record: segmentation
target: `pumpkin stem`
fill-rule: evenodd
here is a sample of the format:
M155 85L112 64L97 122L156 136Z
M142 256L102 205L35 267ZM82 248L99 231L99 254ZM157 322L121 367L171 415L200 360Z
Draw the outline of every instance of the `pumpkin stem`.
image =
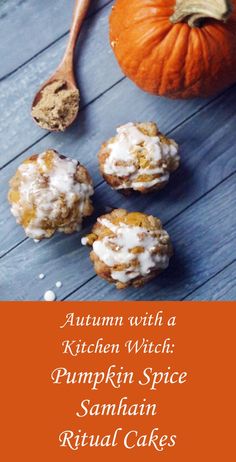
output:
M181 22L187 22L190 27L199 27L204 19L214 19L220 21L226 21L229 17L232 11L232 0L176 0L176 5L174 14L170 18L171 22L175 24Z

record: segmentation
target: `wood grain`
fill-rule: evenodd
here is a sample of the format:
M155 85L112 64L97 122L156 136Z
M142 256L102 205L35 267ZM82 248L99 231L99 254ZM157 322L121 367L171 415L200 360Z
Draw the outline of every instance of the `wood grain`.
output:
M64 52L74 0L64 1L9 0L0 4L0 35L4 50L0 76L13 73L2 80L0 87L1 120L0 127L1 146L0 165L0 228L1 232L0 249L0 299L39 300L46 289L53 288L57 280L63 281L63 287L57 291L58 299L80 300L91 299L144 300L197 299L235 299L235 249L236 191L235 184L236 160L235 152L236 98L236 88L229 89L222 95L211 100L173 101L145 94L123 77L111 51L108 41L108 19L111 3L104 0L93 2L94 8L100 11L86 19L86 26L81 34L77 59L77 76L82 95L81 110L77 123L65 134L48 134L34 125L29 114L32 97L42 81L55 69ZM9 180L22 160L34 152L40 152L50 147L78 159L88 167L96 185L95 204L97 214L104 212L105 207L125 207L130 210L140 210L160 216L171 235L177 252L169 270L150 284L139 290L118 292L111 286L96 277L88 257L89 251L80 244L81 235L88 232L96 216L86 222L83 232L69 236L57 235L53 239L37 244L27 239L10 214L6 198ZM167 188L160 193L143 197L136 195L126 199L110 189L102 180L98 172L96 153L101 143L113 134L116 126L132 120L156 120L162 132L169 133L181 144L182 167L176 172ZM6 31L10 21L15 27L6 36ZM47 277L41 282L37 275L43 271Z
M235 261L221 271L214 277L213 277L200 287L196 290L191 293L186 299L187 300L192 301L190 300L200 301L204 300L209 301L221 301L219 300L236 301L236 263Z
M236 93L233 89L191 118L189 118L199 107L199 102L182 102L160 99L157 107L155 103L155 99L140 92L129 82L125 80L100 98L79 115L78 126L61 136L50 135L10 164L0 174L0 182L2 186L2 199L0 203L0 227L2 225L2 239L0 243L0 255L3 255L25 238L24 233L20 227L16 226L14 218L10 216L9 206L6 200L9 179L14 173L19 163L33 152L40 152L51 146L60 152L77 158L87 166L92 175L95 185L101 183L102 179L99 174L96 154L101 143L113 134L115 126L129 120L135 120L137 113L142 114L143 120L157 120L162 130L170 133L180 143L182 163L180 170L175 174L169 186L163 191L157 195L143 197L136 195L124 200L118 193L114 192L106 185L102 185L96 189L96 197L97 203L117 207L121 204L125 207L141 210L151 201L153 205L152 213L160 214L163 220L167 220L174 216L229 175L236 170L236 158L234 154L234 130L235 120L234 105L236 101ZM121 97L122 94L129 94L129 119L127 119L127 109ZM189 119L175 130L174 126L182 119ZM181 117L179 111L182 107ZM112 107L116 107L115 113Z
M74 0L9 0L0 2L0 43L4 45L4 53L1 54L0 79L4 77L15 70L51 44L67 33L68 33L72 16L72 12ZM109 0L97 0L92 2L91 8L89 14L93 14L102 7L109 3Z
M59 41L18 71L0 84L0 98L1 116L0 133L1 145L0 168L10 161L37 141L48 134L48 132L37 127L32 120L30 115L31 103L36 92L45 79L50 76L60 62L66 46L67 37L63 37ZM77 78L81 94L81 107L89 103L123 77L115 61L107 39L108 30L107 17L110 8L106 7L90 18L81 32L78 42L78 53L75 63L77 60ZM50 142L54 143L57 138L56 134ZM63 134L59 134L59 139L63 137ZM104 77L104 69L107 70Z
M100 278L96 277L66 299L71 300L95 300L99 299L110 300L180 300L232 262L236 256L236 248L231 245L236 240L236 214L230 215L224 205L226 203L235 213L235 207L234 203L236 190L236 174L191 207L176 217L168 224L167 228L174 241L175 255L168 270L149 284L138 290L129 289L122 291L117 291ZM204 293L207 300L208 298L207 289ZM204 298L203 293L200 298Z
M184 297L235 259L236 249L232 244L236 237L236 213L228 214L228 208L235 210L236 173L214 190L181 213L172 219L166 227L172 238L176 252L170 268L152 283L135 292L131 289L119 292L105 282L97 282L98 278L93 279L90 287L85 287L84 292L89 299L93 299L98 296L102 299L131 299L135 296L136 300L147 299L173 299L177 300ZM38 244L28 240L14 250L2 260L1 269L3 276L1 291L1 296L5 299L9 298L13 286L16 299L25 299L36 300L42 297L43 291L50 287L58 280L63 281L63 286L59 293L61 299L82 285L93 276L93 269L88 257L88 249L81 247L80 240L81 235L79 234L68 237L58 235L51 242L46 240ZM150 201L141 209L146 213L152 213L153 206ZM46 273L47 279L38 282L36 277L40 273ZM75 297L79 299L83 298L82 293L76 293ZM224 207L226 202L229 207Z

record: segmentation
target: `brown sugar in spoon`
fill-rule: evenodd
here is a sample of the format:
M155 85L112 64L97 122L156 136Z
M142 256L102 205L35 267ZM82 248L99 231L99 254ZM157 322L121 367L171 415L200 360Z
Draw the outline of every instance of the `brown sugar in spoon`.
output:
M72 25L66 50L62 60L59 66L55 72L41 87L35 96L32 105L31 113L34 120L40 127L52 131L63 131L73 123L77 116L79 109L79 92L75 79L73 62L74 60L74 53L78 36L88 9L90 4L90 0L76 0L73 15Z

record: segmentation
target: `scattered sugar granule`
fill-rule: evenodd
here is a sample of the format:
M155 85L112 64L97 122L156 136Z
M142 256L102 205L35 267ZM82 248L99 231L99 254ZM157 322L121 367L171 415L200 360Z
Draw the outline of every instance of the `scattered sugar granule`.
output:
M62 286L62 282L61 281L57 281L55 285L57 288L61 288Z
M81 240L81 244L84 246L88 245L87 244L87 237L83 237Z
M40 273L38 277L40 280L44 279L45 277L46 276L42 273Z
M49 290L45 292L44 296L44 300L47 301L54 301L56 300L56 296L54 292L51 290Z

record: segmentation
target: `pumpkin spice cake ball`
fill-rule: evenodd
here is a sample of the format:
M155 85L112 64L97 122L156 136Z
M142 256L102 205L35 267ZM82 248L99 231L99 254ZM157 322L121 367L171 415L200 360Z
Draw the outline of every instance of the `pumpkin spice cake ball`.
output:
M38 240L51 237L57 231L63 232L68 234L80 229L83 218L92 214L93 210L92 204L90 198L93 194L93 190L92 181L88 172L77 160L72 159L59 155L55 150L49 150L38 155L33 155L22 163L14 176L10 182L10 190L8 196L11 207L11 212L16 218L17 223L22 225L28 237Z
M117 128L117 135L105 142L102 146L98 155L99 159L100 171L105 180L110 184L113 189L120 190L124 193L129 193L133 190L146 193L163 188L168 182L170 177L170 173L176 170L179 166L180 158L178 154L178 146L174 140L169 139L159 132L157 124L148 122L150 123L129 123Z
M111 283L115 283L117 289L122 289L130 286L139 287L159 274L168 267L170 258L172 255L172 247L169 235L162 227L160 220L155 217L136 212L131 214L122 209L116 209L110 213L102 216L97 221L92 230L92 233L82 239L82 245L91 245L93 249L90 254L90 258L94 265L95 271L100 277Z

